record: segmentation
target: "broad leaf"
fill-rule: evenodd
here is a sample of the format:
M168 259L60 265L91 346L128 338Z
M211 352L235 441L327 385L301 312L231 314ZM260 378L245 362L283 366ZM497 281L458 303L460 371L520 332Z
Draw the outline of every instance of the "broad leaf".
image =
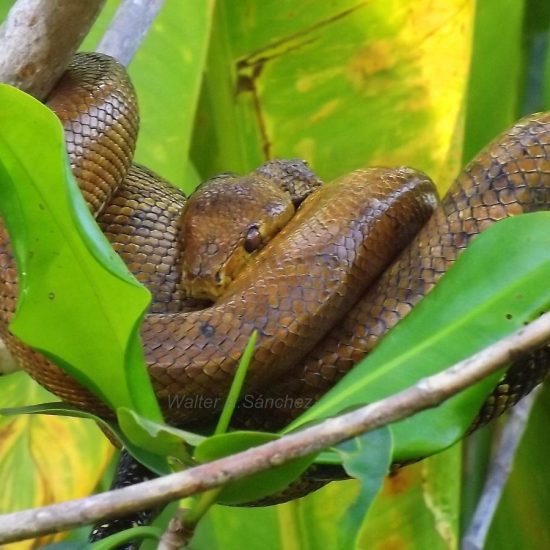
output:
M177 429L165 424L159 424L148 420L127 409L122 408L118 409L120 426L116 423L106 420L94 414L60 402L12 407L0 408L0 415L10 416L25 415L39 415L60 416L93 420L115 439L119 447L124 447L134 458L159 475L167 474L172 472L172 466L180 468L182 464L191 464L185 445L195 445L204 440L204 436Z
M389 427L384 427L373 432L367 433L338 445L335 450L341 456L343 466L348 475L360 481L359 492L354 502L347 508L346 513L339 525L339 548L353 550L356 546L361 525L365 521L369 508L382 486L385 477L390 470L392 459L392 436Z
M420 462L400 469L386 479L382 490L376 498L361 531L360 538L357 548L384 547L406 548L410 550L448 550L458 548L459 526L460 522L459 507L461 495L461 445L455 445L450 449Z
M523 59L521 35L522 31L525 0L484 0L476 3L476 16L474 32L473 52L466 108L464 151L463 162L468 162L488 143L497 135L511 125L519 117L518 108L521 94L520 77ZM493 24L498 19L499 25ZM500 46L495 48L497 41ZM518 85L509 85L517 82Z
M362 166L408 164L428 172L443 189L451 181L459 167L462 107L470 60L470 32L474 3L461 0L431 1L374 0L359 3L354 0L337 0L329 2L283 0L276 2L219 0L216 7L208 65L196 120L193 159L203 177L225 171L245 172L261 164L266 158L297 157L306 159L325 181Z
M502 220L483 233L472 243L429 295L383 339L373 353L357 366L315 405L284 430L288 431L306 422L336 414L347 407L372 402L392 394L413 384L423 377L440 371L469 356L517 329L550 308L550 212L539 212ZM395 447L394 460L401 461L426 456L446 448L463 436L500 374L497 373L452 398L434 410L425 411L392 426Z
M527 550L536 550L550 548L550 530L548 524L548 511L550 507L550 471L548 467L548 458L550 451L550 440L547 436L550 416L550 385L545 385L535 404L525 433L514 461L513 470L508 480L490 530L485 548L489 550L500 550L506 548L519 548Z
M50 110L30 96L3 84L0 88L0 211L11 236L17 262L21 290L16 313L9 329L29 345L41 351L112 407L127 406L157 420L161 417L145 366L138 329L150 299L149 292L136 281L114 251L93 220L69 169L60 121Z
M43 550L87 550L91 545L86 541L69 541L65 542L50 544L43 547Z
M191 460L186 448L188 446L194 446L199 445L206 437L194 433L175 428L165 424L156 423L141 416L129 409L125 408L118 408L117 413L118 423L126 438L139 448L146 449L155 454L177 458L183 463L190 464Z
M93 421L76 418L62 418L58 416L20 415L11 417L0 415L0 477L2 481L2 492L0 498L0 513L7 513L87 496L92 492L99 483L112 457L113 448ZM52 396L24 373L19 373L0 377L0 407L13 408L25 403L39 403L46 400L51 400ZM60 539L59 535L48 535L34 541L35 547ZM31 548L33 541L18 544L20 548Z
M460 497L460 447L456 446L451 449L421 462L402 469L385 480L383 488L376 498L368 515L368 521L362 525L358 549L398 548L446 550L457 547L456 540L458 529L458 508ZM254 550L278 550L282 548L333 549L339 548L339 529L347 510L359 495L359 482L351 480L333 483L301 499L273 507L251 508L241 508L214 506L200 523L193 541L193 547L199 550L237 550L244 547ZM430 476L441 477L445 484L434 489Z
M550 104L549 87L549 77L550 61L548 60L550 28L550 4L544 0L529 0L525 2L521 43L523 47L523 78L518 85L521 95L521 100L518 110L518 117L546 110Z
M309 455L259 473L227 485L221 489L218 499L223 504L241 504L260 499L273 494L285 488L302 474L313 461L315 456ZM195 450L194 459L200 463L204 463L273 441L281 437L274 434L259 432L235 432L212 436L199 445Z

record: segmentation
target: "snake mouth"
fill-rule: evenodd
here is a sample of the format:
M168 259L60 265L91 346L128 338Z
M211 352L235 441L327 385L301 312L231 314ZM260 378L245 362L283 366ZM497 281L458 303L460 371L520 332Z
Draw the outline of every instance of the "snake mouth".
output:
M194 275L184 272L182 275L182 288L186 297L214 302L222 295L233 280L222 268L213 275L208 274Z

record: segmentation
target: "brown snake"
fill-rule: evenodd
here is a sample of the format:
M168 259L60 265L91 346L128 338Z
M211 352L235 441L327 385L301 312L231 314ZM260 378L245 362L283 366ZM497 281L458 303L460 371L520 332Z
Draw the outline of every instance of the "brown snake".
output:
M247 380L248 394L318 397L374 347L379 338L400 320L433 286L474 236L500 218L550 207L550 115L537 115L521 121L489 146L465 169L432 215L436 199L432 182L423 174L408 168L376 168L354 172L330 185L320 187L303 201L302 185L318 186L318 181L301 162L269 163L244 178L223 174L210 183L198 211L208 209L214 216L201 222L205 237L201 240L182 212L191 210L182 193L142 167L131 164L139 122L133 89L124 70L112 60L97 54L78 54L47 102L63 122L72 167L85 198L107 237L132 271L151 290L154 300L141 332L150 374L168 419L178 423L196 421L215 413L215 408L168 407L170 397L222 397L230 385L236 364L253 329L258 329L260 335ZM108 415L105 406L41 355L29 349L11 335L7 327L14 311L18 292L15 265L7 233L0 222L0 334L27 371L43 385L71 404ZM207 292L221 295L213 305L196 311L185 295L192 279L200 280L205 257L218 255L221 244L209 235L220 234L221 222L244 223L238 209L247 204L246 224L238 226L235 245L247 266L233 281L233 259L223 272L208 276L227 289ZM548 347L513 365L482 408L477 422L485 422L530 391L542 379L548 368ZM255 416L239 418L240 424L276 429L301 412L291 406L273 410L255 410ZM271 241L265 231L263 217L274 218L278 235ZM217 192L232 186L235 200ZM294 204L302 203L294 215Z

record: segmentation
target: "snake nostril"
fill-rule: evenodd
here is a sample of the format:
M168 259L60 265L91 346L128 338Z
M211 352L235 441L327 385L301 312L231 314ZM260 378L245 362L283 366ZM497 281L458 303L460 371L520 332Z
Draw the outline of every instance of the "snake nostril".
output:
M222 283L222 276L221 271L217 271L215 274L214 278L215 282L217 285L221 285Z

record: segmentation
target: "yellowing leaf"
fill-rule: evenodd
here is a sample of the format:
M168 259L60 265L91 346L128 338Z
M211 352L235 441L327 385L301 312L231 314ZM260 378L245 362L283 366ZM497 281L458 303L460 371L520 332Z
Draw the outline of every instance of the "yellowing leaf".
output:
M0 513L7 513L87 496L92 492L102 477L114 449L93 421L76 418L40 415L0 416L0 478L2 482L2 491L0 495ZM25 373L18 373L0 378L0 409L54 400L53 396L39 386ZM62 536L48 535L35 540L19 542L3 547L10 549L22 549L40 547L55 540L59 540Z
M204 176L225 170L246 171L269 157L299 157L307 159L325 180L362 166L407 164L426 171L444 189L457 172L461 151L463 106L470 59L471 34L474 4L472 0L419 0L412 2L397 0L374 0L367 2L344 0L322 3L309 0L299 3L289 0L278 2L234 2L225 0L219 3L201 106L195 131L196 143L194 159Z
M405 467L392 476L388 477L382 491L375 500L361 535L360 549L379 550L390 548L412 550L429 548L435 550L447 550L457 547L459 507L460 503L460 466L461 448L459 444L446 451L416 464ZM441 479L440 484L434 478Z

